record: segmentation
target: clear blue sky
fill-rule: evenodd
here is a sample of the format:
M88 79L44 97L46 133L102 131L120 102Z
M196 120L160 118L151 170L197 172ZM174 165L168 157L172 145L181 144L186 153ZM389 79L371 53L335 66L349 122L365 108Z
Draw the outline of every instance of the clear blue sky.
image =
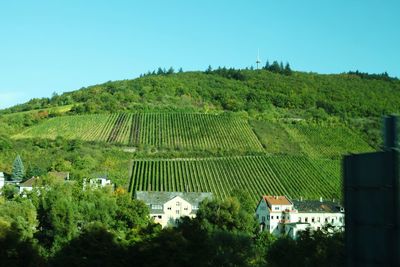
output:
M336 73L357 69L366 72L380 73L386 71L392 76L400 77L400 1L371 0L305 0L213 1L137 1L66 0L30 1L0 1L0 108L20 103L34 97L49 97L54 92L60 93L111 80L134 78L147 71L162 67L181 67L185 70L204 70L209 66L244 67L254 65L258 48L263 65L268 60L288 61L295 70Z

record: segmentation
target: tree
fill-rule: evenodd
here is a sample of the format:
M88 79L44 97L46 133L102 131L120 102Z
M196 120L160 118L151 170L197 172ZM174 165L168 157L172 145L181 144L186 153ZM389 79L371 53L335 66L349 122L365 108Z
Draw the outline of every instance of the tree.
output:
M129 265L129 261L127 259L126 251L121 243L117 241L117 237L98 221L87 226L80 235L73 239L58 252L54 256L51 260L51 266L125 266Z
M12 180L16 181L18 180L22 180L25 176L25 169L21 158L19 154L18 154L13 163L12 172Z
M286 63L285 67L283 71L285 75L291 75L292 73L292 71L290 67L289 63Z
M264 68L265 70L269 70L270 66L270 64L268 60L267 60L266 64Z
M281 70L279 63L277 61L273 61L272 65L270 66L268 70L272 72L279 73Z
M168 69L168 70L166 74L170 75L173 74L174 74L175 71L172 66Z
M211 229L217 229L229 231L234 232L240 232L248 234L253 234L257 228L257 224L253 213L249 213L242 207L237 198L230 197L222 201L220 200L210 200L206 199L200 204L200 208L197 214L196 221L197 219L204 228Z
M157 75L161 75L165 74L164 70L163 70L160 66L157 71Z

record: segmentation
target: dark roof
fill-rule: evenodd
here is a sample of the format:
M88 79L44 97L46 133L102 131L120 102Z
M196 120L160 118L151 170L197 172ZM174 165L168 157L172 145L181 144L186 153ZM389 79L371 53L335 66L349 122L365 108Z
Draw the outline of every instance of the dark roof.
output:
M158 204L162 205L177 196L179 196L193 205L197 205L198 204L202 201L207 198L211 198L212 197L212 193L208 192L169 192L147 191L137 191L135 195L135 198L143 201L147 204Z
M20 187L32 187L36 182L39 178L40 177L33 177L19 184Z
M331 213L335 213L343 211L343 208L339 203L330 201L309 200L292 200L295 209L296 209L300 212L312 212Z

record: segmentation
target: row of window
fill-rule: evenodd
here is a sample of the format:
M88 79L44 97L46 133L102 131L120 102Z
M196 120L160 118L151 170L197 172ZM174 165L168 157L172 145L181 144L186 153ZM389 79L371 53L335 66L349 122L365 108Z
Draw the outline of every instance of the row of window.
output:
M280 215L273 216L267 215L267 219L269 222L270 218L272 221L274 218L275 217L278 221L281 217L282 220L288 219L286 220L290 220L290 216L289 215L285 216L286 215L278 216ZM328 223L329 221L333 224L335 223L335 219L337 220L337 218L332 218L327 217L326 219L325 217L325 223ZM321 222L321 218L320 217L314 218L316 217L311 217L311 222L313 223L317 222ZM309 222L309 218L308 217L304 217L304 222L308 223ZM262 216L261 221L263 222L267 221L264 219L266 219L265 216ZM302 217L299 217L298 222L303 222ZM341 216L338 221L343 222L343 218ZM258 220L259 216L257 213L257 218Z
M332 218L326 217L324 221L326 223L328 223L330 220L330 223L334 224L335 222L335 218ZM321 218L319 217L316 218L312 217L311 218L311 222L313 223L317 222L319 223L321 222ZM308 217L304 217L304 222L309 222L309 218ZM299 217L298 223L299 222L303 222L302 217ZM343 222L343 218L339 218L339 221L342 222ZM336 219L337 221L337 218Z
M163 205L157 204L151 204L150 207L152 209L158 210L162 210L163 209ZM193 205L192 208L192 210L198 210L198 206L197 205ZM167 207L168 210L172 210L172 207ZM180 206L180 202L175 203L178 204L175 206ZM188 207L184 207L184 210L188 210Z
M275 218L279 220L281 218L283 221L285 218L289 220L290 218L289 216L281 215L283 216L276 215ZM270 218L272 221L274 218L274 216L267 215L267 219L269 222ZM262 222L265 222L265 216L262 216ZM258 217L259 215L257 214L257 218L260 218Z

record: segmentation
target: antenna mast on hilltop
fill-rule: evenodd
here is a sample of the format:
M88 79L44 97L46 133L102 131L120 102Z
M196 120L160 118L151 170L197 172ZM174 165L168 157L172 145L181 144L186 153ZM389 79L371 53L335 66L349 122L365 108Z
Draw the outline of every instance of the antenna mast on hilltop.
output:
M256 62L257 66L257 71L259 68L259 63L261 63L259 56L259 50L258 48L258 53Z

